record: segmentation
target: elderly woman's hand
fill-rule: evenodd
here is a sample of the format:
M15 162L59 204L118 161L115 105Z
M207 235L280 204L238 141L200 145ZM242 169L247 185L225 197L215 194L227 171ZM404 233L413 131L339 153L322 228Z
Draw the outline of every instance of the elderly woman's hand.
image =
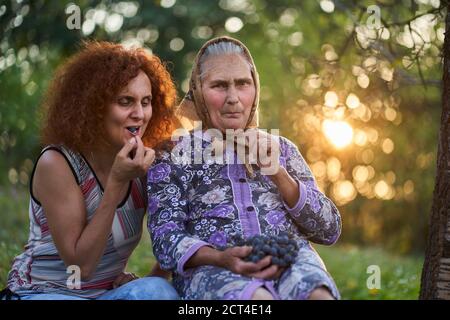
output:
M278 278L285 269L275 265L271 265L271 257L267 256L256 263L246 261L243 259L250 254L252 250L252 246L237 246L228 248L222 251L216 249L210 246L203 246L188 260L184 266L186 268L193 268L206 265L212 265L229 270L234 273L250 277L265 279L269 280Z
M250 277L259 278L268 280L277 279L282 273L285 269L275 265L271 265L271 257L267 256L256 263L244 261L243 258L247 257L251 253L252 248L248 246L243 246L241 247L234 247L228 248L222 252L221 256L222 266L227 269L237 274L241 274Z
M129 282L139 278L139 277L134 274L135 273L126 272L122 272L115 280L113 283L113 288L116 288L121 286Z
M278 188L278 190L284 201L288 204L290 208L294 207L300 198L299 187L297 183L284 167L280 166L280 159L281 151L278 137L258 129L249 129L243 134L245 139L238 137L237 142L238 146L245 147L246 155L251 163L251 159L256 159L258 167L259 166L263 175L267 175Z
M144 146L141 137L137 136L129 140L119 152L116 157L112 167L109 179L120 184L127 183L131 180L145 175L148 169L155 159L155 153L153 149Z
M279 156L280 158L280 146L278 137L264 131L257 129L248 129L243 134L244 138L237 136L237 145L245 148L245 155L247 159L243 162L254 164L256 163L261 170L261 173L265 175L276 175L280 169Z

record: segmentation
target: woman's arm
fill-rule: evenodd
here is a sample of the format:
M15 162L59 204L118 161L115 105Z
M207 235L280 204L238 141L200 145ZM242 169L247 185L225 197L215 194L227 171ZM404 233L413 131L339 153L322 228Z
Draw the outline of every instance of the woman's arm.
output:
M280 166L279 170L275 175L269 176L272 181L276 186L285 203L291 208L295 206L298 202L300 198L300 193L299 186L296 180L289 174L285 168Z
M56 151L49 150L42 155L38 162L33 181L33 192L36 198L40 201L45 212L51 234L59 254L66 265L78 265L81 270L81 277L84 281L90 278L105 248L107 239L110 233L116 206L120 201L120 195L124 185L112 181L107 184L103 198L98 209L88 225L86 217L86 205L81 191L64 157Z
M341 220L339 212L334 203L319 190L314 177L310 169L295 145L287 139L280 139L283 157L286 161L285 169L281 169L280 178L276 178L272 180L276 184L280 191L286 208L296 223L301 232L305 234L311 241L322 244L330 245L337 241L341 231ZM294 186L293 181L295 181L295 188Z
M215 249L207 242L201 240L186 231L185 225L189 214L189 187L192 183L193 175L189 174L187 169L183 166L174 164L169 161L161 161L150 169L148 173L149 218L148 225L152 240L154 254L164 270L170 270L184 276L188 276L194 267L206 265L212 265L228 269L236 273L265 277L269 277L278 272L278 266L266 268L270 263L270 257L256 264L243 261L242 258L248 255L252 248L247 247L235 247L220 251Z
M295 179L289 174L285 168L280 165L280 160L281 150L279 137L257 129L248 129L245 135L248 141L246 141L247 151L252 159L258 159L257 163L263 175L267 175L277 187L278 190L283 199L290 207L294 207L300 197L299 186Z
M92 276L103 253L111 230L115 211L133 175L137 176L141 175L144 168L139 166L145 166L150 160L150 154L144 161L145 155L140 159L133 159L127 158L128 153L135 148L134 143L127 143L119 153L107 182L101 202L91 220L87 222L86 205L82 193L64 157L56 151L49 150L42 155L38 162L33 181L33 194L40 201L45 212L51 234L61 258L66 265L76 265L80 267L82 280L87 280Z
M168 161L161 160L150 168L147 174L148 210L148 230L151 237L154 255L160 264L162 269L168 271L176 272L181 275L185 274L184 265L189 258L200 248L209 244L194 237L186 231L185 226L189 212L188 203L188 188L192 181L192 176L188 177L184 169L180 166Z

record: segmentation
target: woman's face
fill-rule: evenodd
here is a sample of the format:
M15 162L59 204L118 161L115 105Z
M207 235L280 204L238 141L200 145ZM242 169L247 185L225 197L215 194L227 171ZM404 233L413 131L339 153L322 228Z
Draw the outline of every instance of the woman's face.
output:
M106 136L108 141L119 149L121 149L125 143L133 137L137 136L142 137L151 118L152 114L152 107L151 103L152 97L152 92L151 83L147 75L141 70L138 75L134 78L121 90L113 103L109 107L108 112L105 118L105 122Z
M204 100L208 110L213 127L223 132L227 129L244 129L248 121L256 94L255 85L251 73L249 64L243 56L239 54L227 54L209 57L202 63L202 73L204 73L202 80L202 88Z

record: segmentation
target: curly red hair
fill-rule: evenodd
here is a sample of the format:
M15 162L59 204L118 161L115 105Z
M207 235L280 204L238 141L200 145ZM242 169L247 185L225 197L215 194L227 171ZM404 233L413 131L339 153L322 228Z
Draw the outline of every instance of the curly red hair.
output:
M106 139L103 135L103 119L107 111L107 106L114 101L122 88L142 70L150 80L152 88L152 116L146 130L143 135L143 141L147 146L154 147L169 137L175 126L174 107L177 98L175 87L170 75L165 66L157 56L148 53L142 48L128 49L119 44L92 41L84 43L82 50L73 56L63 65L59 68L47 91L43 104L44 122L41 132L41 140L44 145L53 144L63 144L75 151L79 152L96 147Z

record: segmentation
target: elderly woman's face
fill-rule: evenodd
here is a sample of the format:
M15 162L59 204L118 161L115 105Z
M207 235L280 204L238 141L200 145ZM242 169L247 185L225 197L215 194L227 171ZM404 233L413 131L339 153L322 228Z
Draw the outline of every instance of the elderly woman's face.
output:
M213 127L218 129L224 132L227 129L243 129L247 124L253 103L256 95L256 91L249 64L243 56L239 54L228 54L209 57L202 65L202 73L204 73L202 80L202 89L204 100L208 110Z
M107 140L119 149L130 139L135 136L142 136L145 131L152 114L152 107L151 103L152 97L152 90L151 83L147 75L141 70L138 75L134 78L121 90L113 103L109 107L108 112L105 118L105 127Z

